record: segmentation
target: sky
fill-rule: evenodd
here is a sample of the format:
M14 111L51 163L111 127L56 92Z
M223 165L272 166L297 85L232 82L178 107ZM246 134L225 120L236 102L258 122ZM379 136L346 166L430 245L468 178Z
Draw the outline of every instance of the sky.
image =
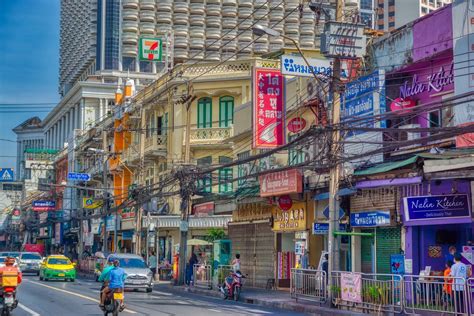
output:
M60 11L59 0L0 0L0 139L16 141L16 134L11 130L32 116L38 116L42 119L46 116L47 112L53 105L38 105L38 103L54 103L59 101L58 89L59 47L59 25ZM0 140L0 168L16 168L16 143Z

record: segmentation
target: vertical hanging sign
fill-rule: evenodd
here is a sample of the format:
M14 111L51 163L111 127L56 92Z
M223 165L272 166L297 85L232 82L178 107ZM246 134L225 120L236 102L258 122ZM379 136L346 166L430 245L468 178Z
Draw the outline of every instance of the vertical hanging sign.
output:
M272 148L283 145L285 141L285 85L284 78L279 70L274 69L254 68L252 85L253 83L253 147L261 149Z

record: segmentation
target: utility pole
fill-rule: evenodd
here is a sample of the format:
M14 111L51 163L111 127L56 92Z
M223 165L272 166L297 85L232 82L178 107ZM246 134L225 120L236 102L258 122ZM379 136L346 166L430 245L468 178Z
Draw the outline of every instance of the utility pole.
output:
M183 285L185 282L185 274L188 231L188 213L190 196L191 194L189 186L190 185L189 172L186 167L190 162L190 137L191 113L190 108L193 100L191 83L188 83L187 90L187 98L185 99L186 113L186 126L185 145L184 166L179 170L177 175L178 177L180 188L180 196L181 200L180 209L181 214L180 233L179 263L178 276L179 274L178 285Z
M331 275L333 271L339 270L339 246L338 241L334 233L337 231L339 218L339 202L337 194L339 189L339 185L341 165L338 161L339 146L340 140L340 132L337 125L340 123L340 92L339 94L340 82L341 64L340 59L336 57L333 64L333 75L334 75L332 88L333 96L332 123L334 130L332 133L332 141L329 159L335 162L335 166L330 169L329 198L329 215L328 248L329 255L328 258L328 271L329 289L333 285ZM336 0L336 21L342 21L342 10L343 0ZM329 291L330 301L332 300L332 291Z
M107 160L108 159L106 154L107 144L107 133L104 129L104 131L102 131L102 138L104 155L101 157L103 158L102 163L103 172L102 177L103 175L102 183L104 191L104 201L103 205L104 215L103 219L104 227L104 237L103 241L102 250L105 254L108 250L107 243L108 236L107 231L107 217L109 202L109 196L108 192L106 188L108 187L107 182L107 170L106 166Z

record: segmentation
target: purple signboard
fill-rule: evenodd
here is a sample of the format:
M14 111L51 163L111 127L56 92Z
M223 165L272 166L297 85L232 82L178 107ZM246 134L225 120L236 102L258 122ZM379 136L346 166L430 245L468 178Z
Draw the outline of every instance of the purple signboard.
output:
M465 194L455 194L451 195L440 195L424 196L406 197L403 199L404 203L404 221L406 225L422 225L428 222L431 224L442 224L457 219L459 223L467 222L471 222L471 213L469 199L469 195Z

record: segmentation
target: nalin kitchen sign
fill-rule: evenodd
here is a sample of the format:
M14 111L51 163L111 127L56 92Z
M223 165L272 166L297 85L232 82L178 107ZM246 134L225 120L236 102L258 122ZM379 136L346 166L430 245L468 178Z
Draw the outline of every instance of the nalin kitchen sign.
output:
M452 195L422 196L406 197L403 199L404 205L404 222L409 225L421 225L427 221L434 222L439 221L439 224L443 224L452 219L458 219L458 222L471 222L471 211L469 201L469 196L466 194L454 194Z
M417 75L414 73L411 84L407 80L400 88L400 98L405 99L419 94L425 92L429 92L438 93L444 90L445 87L454 83L454 79L453 64L449 69L445 69L445 67L440 67L439 71L433 74L427 76L427 78L420 81Z

